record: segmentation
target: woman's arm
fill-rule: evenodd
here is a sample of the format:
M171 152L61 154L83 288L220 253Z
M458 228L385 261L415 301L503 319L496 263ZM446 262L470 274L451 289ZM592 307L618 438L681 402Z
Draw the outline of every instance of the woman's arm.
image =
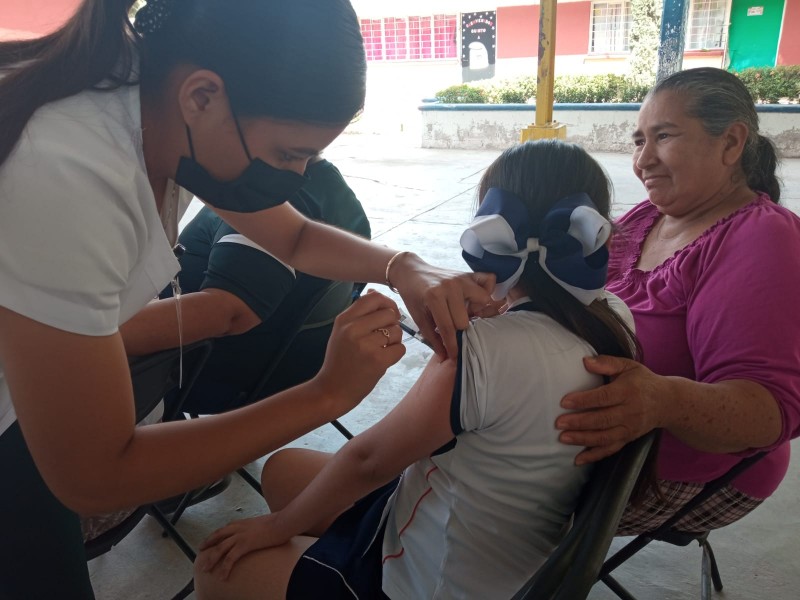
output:
M227 578L237 560L251 551L284 543L296 535L306 532L313 524L344 511L357 500L399 475L405 467L432 453L454 437L450 423L450 408L456 372L456 360L443 360L435 355L419 379L399 404L377 424L351 440L336 453L312 482L285 509L258 518L233 523L215 532L202 546L203 552L201 568L209 572L219 563L220 576Z
M625 444L656 428L663 428L688 445L699 450L714 453L731 453L769 446L776 442L782 431L782 417L778 404L772 394L764 387L751 381L733 380L710 384L692 381L684 378L658 376L636 361L616 357L602 356L583 360L588 371L613 378L613 382L595 389L566 395L561 404L564 409L584 411L560 415L555 426L562 431L561 442L588 447L576 457L576 464L593 462L616 452Z
M386 283L387 266L396 251L327 225L307 219L287 203L255 213L238 213L212 208L222 218L243 235L266 249L281 260L306 273L334 280ZM481 311L493 303L490 294L494 286L494 275L464 273L433 267L411 252L398 257L393 263L389 274L391 284L398 289L423 336L431 342L438 355L457 356L456 330L466 329L470 316L476 314L489 315Z
M561 440L571 436L577 445L599 446L579 455L579 460L601 458L628 441L655 427L662 427L696 450L717 453L733 453L759 448L769 449L800 434L800 320L792 317L800 290L800 278L792 275L800 270L800 220L782 209L768 205L754 208L745 218L735 219L710 233L704 244L684 255L671 292L686 300L686 341L695 381L679 377L660 376L641 365L626 360L603 357L586 363L590 371L614 377L613 383L600 389L566 397L564 406L574 399L573 408L599 408L598 412L559 416L558 426L565 430ZM650 347L663 342L653 333L650 339L642 339L645 361Z
M204 339L241 334L260 324L261 320L245 302L235 295L227 291L214 288L208 288L195 292L181 295L180 310L182 326L181 337L178 328L178 314L175 297L154 300L119 328L123 341L126 353L131 356L139 356L178 346L181 342L185 345Z
M386 339L376 328L389 328L393 340L401 339L394 302L378 294L367 294L337 318L322 370L309 382L240 410L195 420L135 427L130 375L120 335L93 337L60 331L0 307L0 359L23 434L43 478L55 495L71 509L84 514L98 513L160 499L205 484L323 424L351 409L367 394L389 366L401 358L405 350L400 342L383 347Z

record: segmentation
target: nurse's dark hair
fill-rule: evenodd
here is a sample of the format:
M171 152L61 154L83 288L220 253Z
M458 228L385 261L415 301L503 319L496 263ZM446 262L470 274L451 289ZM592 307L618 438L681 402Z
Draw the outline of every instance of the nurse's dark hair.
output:
M709 135L719 137L731 125L737 122L743 123L748 128L748 136L741 156L741 165L749 187L754 190L767 193L775 203L779 203L781 191L780 181L776 175L778 160L776 149L772 141L759 132L759 119L752 96L741 80L733 74L722 69L710 67L702 67L677 72L658 82L648 94L648 98L664 91L675 92L685 99L687 116L697 119Z
M324 125L345 125L363 108L366 78L366 63L358 19L348 0L151 0L167 10L156 16L157 25L140 34L133 28L129 16L135 0L84 0L74 16L60 29L41 38L0 43L0 67L5 75L0 82L0 165L8 158L30 118L39 107L89 89L110 89L140 83L149 89L160 89L175 65L188 64L216 72L223 80L233 109L238 116L267 117Z

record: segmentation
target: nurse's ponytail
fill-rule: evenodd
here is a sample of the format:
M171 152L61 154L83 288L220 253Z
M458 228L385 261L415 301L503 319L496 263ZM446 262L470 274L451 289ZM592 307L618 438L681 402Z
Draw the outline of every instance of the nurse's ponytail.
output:
M62 99L103 83L111 88L131 82L134 62L134 47L136 40L128 15L134 0L85 0L75 14L60 30L41 38L0 43L0 68L4 75L0 83L0 166L8 158L30 118L38 108L50 102Z

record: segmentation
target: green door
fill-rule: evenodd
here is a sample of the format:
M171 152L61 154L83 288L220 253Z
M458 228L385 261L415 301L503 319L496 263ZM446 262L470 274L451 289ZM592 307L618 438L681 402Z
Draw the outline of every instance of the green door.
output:
M784 11L784 0L732 0L729 31L728 50L730 61L729 68L737 71L749 67L775 67L781 27Z

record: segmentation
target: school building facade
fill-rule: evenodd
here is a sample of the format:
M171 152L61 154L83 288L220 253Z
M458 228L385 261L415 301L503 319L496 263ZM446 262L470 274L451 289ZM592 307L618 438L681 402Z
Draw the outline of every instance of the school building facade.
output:
M537 56L540 4L538 0L502 0L496 4L475 0L411 0L401 3L378 0L352 0L360 19L369 61L373 64L391 64L432 61L461 62L464 67L476 59L481 69L488 62L495 65L496 73L505 75L529 71ZM686 32L685 66L710 65L738 70L748 67L800 64L800 39L794 32L800 31L800 0L690 0ZM624 72L630 48L628 35L632 21L631 0L557 0L556 71L575 73Z
M505 76L534 73L537 56L540 0L423 0L352 0L360 21L370 67L384 65L399 70L407 63L462 67L464 78L472 78L467 71L480 71L491 68L483 74ZM710 65L738 70L748 67L800 64L800 0L690 0L684 60L686 66ZM626 72L630 48L628 33L632 24L631 0L557 0L556 71L562 73L583 73ZM6 0L0 4L0 40L40 35L56 28L76 9L81 0Z
M432 0L351 0L360 20L368 61L368 98L361 125L365 130L402 129L419 121L416 108L422 98L430 97L445 87L465 81L489 78L500 79L536 74L540 4L539 0ZM800 64L800 0L690 0L683 67L704 65L740 69L748 67ZM630 0L557 0L555 74L626 73L630 54L629 33L632 21ZM74 12L81 0L3 0L0 4L0 40L37 36L54 30Z

